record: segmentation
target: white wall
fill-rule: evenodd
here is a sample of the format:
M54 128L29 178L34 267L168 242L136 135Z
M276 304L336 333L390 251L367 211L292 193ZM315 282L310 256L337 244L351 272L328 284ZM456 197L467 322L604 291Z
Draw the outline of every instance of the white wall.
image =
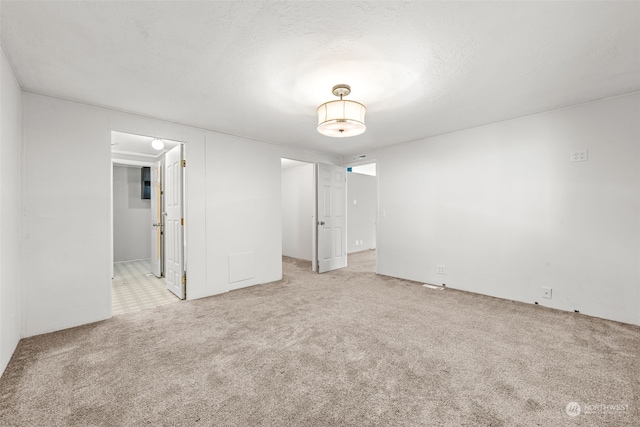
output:
M24 184L24 336L57 330L107 318L111 316L110 291L111 260L110 189L111 160L109 119L102 110L26 93L23 99L25 111L24 124L24 159L25 163Z
M376 248L376 229L377 207L377 177L353 172L347 174L347 251L350 253Z
M25 210L25 336L66 328L110 317L111 227L110 192L111 159L110 146L111 131L148 135L184 142L187 166L185 231L186 237L187 299L194 299L245 286L277 280L281 277L281 156L311 162L339 163L338 158L230 136L144 117L33 94L25 94Z
M308 164L282 170L282 255L309 261L312 261L312 234L315 228L314 223L314 164Z
M141 199L141 167L129 167L113 165L113 215L114 258L115 262L145 259L150 259L151 231L150 227L151 221L151 212L150 199Z
M372 154L378 161L380 209L378 244L378 271L382 274L437 284L446 283L449 287L530 303L537 301L542 305L640 325L640 165L640 93L620 97L498 123L391 147ZM569 162L570 152L588 148L588 162ZM552 287L552 299L541 299L541 287ZM436 274L436 265L445 265L446 274Z
M230 136L207 133L206 160L206 195L207 286L202 295L214 294L251 285L279 280L281 276L281 243L280 158L273 146Z
M21 123L22 110L21 101L21 90L5 57L0 50L0 215L0 375L4 371L20 339L22 310L21 285L21 206Z

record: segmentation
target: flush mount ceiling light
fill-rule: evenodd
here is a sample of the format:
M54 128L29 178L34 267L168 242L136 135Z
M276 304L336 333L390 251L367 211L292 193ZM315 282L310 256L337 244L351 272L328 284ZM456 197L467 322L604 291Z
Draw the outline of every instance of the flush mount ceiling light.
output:
M163 149L165 144L164 145L164 141L161 140L156 138L151 141L151 145L153 149L158 150L158 151Z
M343 100L343 96L349 95L351 91L350 85L340 84L332 87L332 92L335 96L339 96L340 100L330 101L319 106L317 110L318 116L318 124L317 129L321 134L332 137L348 137L362 134L366 130L365 121L366 107L362 104L358 102L347 100Z

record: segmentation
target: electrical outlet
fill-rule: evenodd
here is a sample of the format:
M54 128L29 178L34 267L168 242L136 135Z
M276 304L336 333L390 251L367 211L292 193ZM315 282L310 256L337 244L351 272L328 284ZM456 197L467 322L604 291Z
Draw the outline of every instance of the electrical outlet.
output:
M363 240L360 240L359 243L361 245L363 245Z
M357 239L355 242L356 247L357 246L359 245L359 241Z
M552 297L552 288L544 287L542 287L542 297L544 298L551 299Z
M578 162L587 161L588 159L588 150L584 149L586 150L573 151L571 152L570 157L570 161L573 162Z
M436 268L436 273L439 274L446 274L446 270L445 265L437 265Z

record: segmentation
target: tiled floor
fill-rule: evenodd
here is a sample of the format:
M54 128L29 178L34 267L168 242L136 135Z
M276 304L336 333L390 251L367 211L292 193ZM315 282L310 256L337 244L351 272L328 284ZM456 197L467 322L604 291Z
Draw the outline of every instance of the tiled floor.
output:
M114 278L112 281L112 314L116 315L133 312L162 305L181 301L174 294L167 290L164 278L157 278L151 273L149 260L137 260L139 261L118 262L114 264Z

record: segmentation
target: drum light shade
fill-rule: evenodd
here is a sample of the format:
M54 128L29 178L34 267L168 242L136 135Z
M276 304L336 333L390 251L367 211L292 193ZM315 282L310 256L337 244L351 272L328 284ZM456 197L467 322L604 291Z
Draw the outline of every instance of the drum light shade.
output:
M358 102L347 100L343 100L342 97L350 94L350 87L347 85L338 85L333 88L333 95L340 96L340 100L330 101L319 106L317 110L318 116L318 124L317 129L321 134L332 137L348 137L362 134L366 129L365 121L366 107L362 104Z

